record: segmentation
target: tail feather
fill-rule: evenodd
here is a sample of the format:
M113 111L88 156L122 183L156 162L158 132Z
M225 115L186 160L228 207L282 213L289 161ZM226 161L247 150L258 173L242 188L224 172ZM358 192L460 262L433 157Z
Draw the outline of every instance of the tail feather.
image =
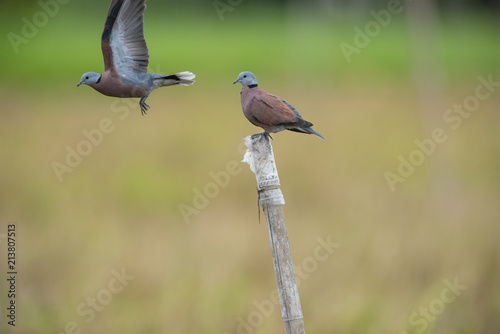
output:
M327 140L324 137L313 129L311 128L307 128L308 132L311 134L313 134L324 140Z
M185 72L180 72L175 74L163 76L157 78L154 80L161 80L161 86L169 86L174 85L187 86L192 85L195 81L191 79L194 79L196 75L189 71L183 71Z
M302 133L311 134L315 135L324 140L326 140L323 136L310 127L294 127L292 128L287 128L287 130L298 132Z

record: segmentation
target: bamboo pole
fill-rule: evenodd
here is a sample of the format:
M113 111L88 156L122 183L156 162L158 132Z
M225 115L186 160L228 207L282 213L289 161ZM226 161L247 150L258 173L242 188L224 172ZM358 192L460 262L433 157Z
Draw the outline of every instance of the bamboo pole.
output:
M243 161L248 163L256 176L259 199L266 218L273 261L279 295L282 316L286 334L305 334L303 316L297 287L284 214L282 206L285 202L281 190L272 147L268 135L258 134L244 138L247 150Z

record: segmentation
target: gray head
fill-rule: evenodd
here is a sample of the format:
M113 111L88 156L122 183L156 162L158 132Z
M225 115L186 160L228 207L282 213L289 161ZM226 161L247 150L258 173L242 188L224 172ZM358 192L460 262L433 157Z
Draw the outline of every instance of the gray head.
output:
M98 83L101 79L101 74L93 72L89 72L82 75L81 80L77 85L77 87L83 84L89 85Z
M240 73L237 80L234 81L233 84L239 82L243 85L257 85L258 83L256 78L254 74L248 71L247 71Z

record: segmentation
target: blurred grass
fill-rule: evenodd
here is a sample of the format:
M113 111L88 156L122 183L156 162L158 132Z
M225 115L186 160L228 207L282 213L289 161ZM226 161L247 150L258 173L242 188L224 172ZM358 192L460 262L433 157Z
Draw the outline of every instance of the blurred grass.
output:
M145 32L150 52L150 69L158 68L165 73L188 67L212 80L239 72L244 68L283 75L291 72L308 79L323 75L338 80L356 76L365 76L370 73L379 76L405 78L412 69L412 52L404 16L394 16L388 28L381 28L381 33L359 54L352 55L352 63L347 62L339 46L342 41L353 45L354 27L364 28L366 22L374 19L370 16L353 17L336 13L333 20L330 12L315 12L309 8L297 13L285 13L271 7L264 12L244 4L234 10L224 14L224 21L220 21L213 7L205 11L180 9L177 15L168 15L156 9L154 2L146 8ZM80 4L74 9L72 4L61 8L61 13L50 19L45 27L40 28L38 34L27 43L19 46L20 53L13 52L7 38L3 39L0 68L4 82L25 84L31 82L71 79L89 70L102 71L103 67L99 41L108 4L104 2L96 8ZM500 55L497 23L493 16L484 13L457 17L446 17L439 22L440 28L437 35L440 59L446 74L453 79L455 75L466 75L498 68ZM19 18L36 12L36 7L23 12L9 15L7 11L0 15L2 31L20 34L23 23Z
M24 333L60 333L69 321L77 321L83 332L158 333L236 333L238 316L246 319L256 308L251 303L268 298L275 284L265 223L257 224L255 177L245 165L188 226L179 211L179 204L192 205L194 188L201 189L212 180L208 173L223 171L229 161L241 161L241 137L259 131L245 120L239 106L239 88L231 84L241 70L253 70L258 76L261 87L288 99L329 141L291 133L277 134L273 143L284 195L289 234L296 266L313 255L318 237L340 243L340 247L299 285L307 332L382 333L417 332L408 321L411 314L440 296L443 280L457 280L468 288L431 323L425 333L482 333L499 331L498 247L500 142L497 135L499 92L485 101L457 131L446 130L450 138L392 194L382 174L397 169L397 155L407 156L415 148L414 139L429 137L423 127L412 71L412 59L404 21L396 20L348 65L337 44L353 39L352 27L367 21L330 20L328 16L291 15L271 9L262 14L243 4L221 22L213 11L164 16L151 3L146 14L146 36L151 56L151 68L165 73L190 69L198 75L195 86L166 88L154 92L148 100L152 111L143 118L136 105L123 120L111 110L114 99L99 95L88 87L74 88L83 72L103 70L99 42L106 3L91 15L77 2L67 6L17 55L2 46L0 148L0 219L4 233L6 222L15 222L19 230L19 330ZM494 18L477 15L463 20L443 19L439 29L440 61L444 68L450 106L474 92L479 74L498 73L499 46ZM81 130L96 128L103 118L109 118L116 127L60 184L51 167L53 161L64 162L67 144L74 148L84 137ZM112 268L136 277L88 324L76 312L78 305L108 286ZM283 331L278 307L255 333ZM434 177L440 171L451 177L451 186L434 191ZM2 31L18 28L18 15L3 14ZM452 153L444 166L432 164L447 151Z

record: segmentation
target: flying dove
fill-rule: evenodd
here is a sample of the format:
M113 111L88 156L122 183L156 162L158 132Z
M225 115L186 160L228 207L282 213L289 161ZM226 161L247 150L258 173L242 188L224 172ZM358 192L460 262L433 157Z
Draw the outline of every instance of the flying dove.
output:
M264 129L264 135L269 135L269 133L274 133L286 130L309 134L313 134L323 139L326 139L312 128L313 124L304 120L297 110L287 102L272 94L259 88L258 83L254 74L247 71L239 74L238 78L233 84L239 82L243 85L240 94L243 112L247 119L253 124Z
M108 13L101 40L101 47L103 55L105 72L101 74L92 72L84 73L77 87L85 83L104 95L125 98L136 97L140 99L141 114L145 114L149 107L145 102L146 99L153 90L163 86L179 85L183 86L192 85L195 75L191 72L187 71L166 75L147 73L149 58L148 50L143 31L143 14L146 7L145 0L112 0Z

